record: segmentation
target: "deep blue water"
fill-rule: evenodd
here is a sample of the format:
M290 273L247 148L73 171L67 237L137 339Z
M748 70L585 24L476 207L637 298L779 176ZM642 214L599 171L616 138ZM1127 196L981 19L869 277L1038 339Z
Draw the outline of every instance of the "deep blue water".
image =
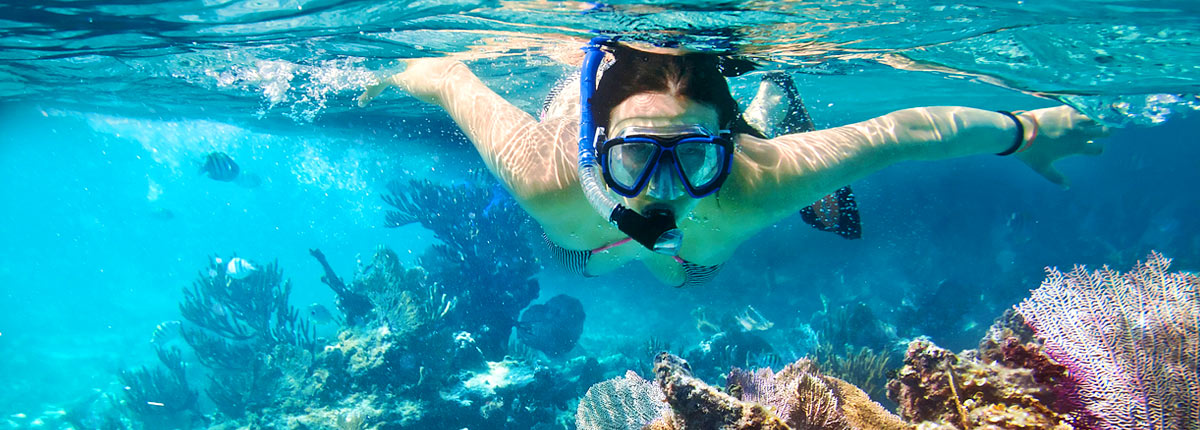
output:
M309 248L321 248L344 278L380 245L388 245L409 262L434 242L430 232L419 227L384 228L382 197L390 180L462 181L483 166L448 117L393 90L364 110L353 99L375 71L395 71L397 58L453 53L467 58L484 79L524 109L535 110L546 91L568 68L551 58L593 28L647 32L681 30L697 48L762 46L765 65L792 72L819 127L838 126L914 105L962 105L990 109L1033 109L1066 101L1116 126L1100 157L1068 159L1060 164L1073 186L1062 190L1010 159L988 156L894 166L855 184L864 225L863 240L846 241L789 219L749 240L713 284L685 291L662 286L635 263L619 275L581 280L549 266L542 271L540 302L560 292L581 299L589 316L576 355L608 353L652 337L687 346L702 341L692 312L702 306L721 314L753 306L780 327L804 323L823 303L863 301L885 322L905 321L905 302L953 299L952 315L924 334L952 349L970 348L993 319L1039 285L1045 266L1129 267L1154 249L1175 260L1174 269L1200 272L1200 138L1195 96L1200 69L1200 12L1192 2L1078 2L1040 9L1015 3L990 8L982 3L790 4L770 13L770 4L640 7L621 5L584 16L574 4L463 2L404 7L360 2L224 2L203 7L191 1L139 5L97 2L3 2L0 33L0 258L0 385L0 428L58 409L97 390L119 393L116 371L156 362L149 340L156 323L178 319L182 293L214 254L278 262L294 287L292 303L333 303ZM264 181L255 188L214 181L197 173L203 156L212 151L224 151ZM746 96L757 75L732 80L737 95Z

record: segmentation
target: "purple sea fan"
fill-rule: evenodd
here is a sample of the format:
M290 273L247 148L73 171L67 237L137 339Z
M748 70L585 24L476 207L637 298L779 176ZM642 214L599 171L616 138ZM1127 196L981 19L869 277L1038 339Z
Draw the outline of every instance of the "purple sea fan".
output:
M842 405L837 393L824 378L814 364L805 358L788 365L777 374L768 368L751 371L734 368L727 377L727 382L730 387L736 386L740 394L740 400L761 405L769 408L793 429L802 430L847 430L851 429L842 411Z
M1077 415L1082 421L1106 430L1152 429L1157 430L1200 430L1200 288L1200 277L1186 273L1168 273L1170 260L1153 251L1145 263L1139 263L1128 273L1122 274L1107 268L1092 272L1078 265L1068 274L1047 267L1048 275L1040 287L1016 309L1044 342L1046 353L1067 368L1070 379L1076 385L1074 394L1082 409Z

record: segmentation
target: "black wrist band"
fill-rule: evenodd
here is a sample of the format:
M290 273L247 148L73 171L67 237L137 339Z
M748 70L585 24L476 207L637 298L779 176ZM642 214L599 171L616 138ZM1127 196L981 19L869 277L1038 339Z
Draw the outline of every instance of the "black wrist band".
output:
M995 111L1010 118L1016 123L1017 131L1016 139L1011 147L1004 151L996 154L999 156L1007 156L1017 151L1021 147L1024 142L1024 127L1022 123L1016 115L1008 111Z

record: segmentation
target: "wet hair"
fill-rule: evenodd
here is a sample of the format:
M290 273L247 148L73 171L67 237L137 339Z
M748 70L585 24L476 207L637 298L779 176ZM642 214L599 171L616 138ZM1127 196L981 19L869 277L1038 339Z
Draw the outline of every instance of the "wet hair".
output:
M721 55L706 53L690 53L679 55L651 53L626 46L614 44L608 47L616 60L601 76L595 93L589 100L596 125L607 129L610 125L612 109L631 96L642 93L668 91L710 106L716 110L720 127L738 133L760 135L741 118L737 101L732 96L725 76L731 72L744 73L746 64L725 60Z

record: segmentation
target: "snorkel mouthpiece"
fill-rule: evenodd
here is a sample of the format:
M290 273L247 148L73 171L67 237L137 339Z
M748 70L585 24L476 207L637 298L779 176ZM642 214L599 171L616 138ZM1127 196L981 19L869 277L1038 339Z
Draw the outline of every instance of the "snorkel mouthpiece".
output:
M601 36L594 38L583 48L586 53L580 76L581 92L581 114L580 133L578 146L579 162L578 166L581 185L589 203L602 216L631 238L654 252L673 256L677 254L682 241L682 234L676 225L674 216L669 210L657 209L649 210L643 215L622 205L611 198L601 184L601 168L597 159L595 143L598 129L590 108L590 99L596 90L596 76L605 52L600 49L604 44L610 42L610 38Z
M683 235L676 225L674 216L670 211L659 209L647 211L645 216L623 206L618 206L612 214L613 220L619 229L633 239L647 248L657 253L669 255L676 255L682 242Z

